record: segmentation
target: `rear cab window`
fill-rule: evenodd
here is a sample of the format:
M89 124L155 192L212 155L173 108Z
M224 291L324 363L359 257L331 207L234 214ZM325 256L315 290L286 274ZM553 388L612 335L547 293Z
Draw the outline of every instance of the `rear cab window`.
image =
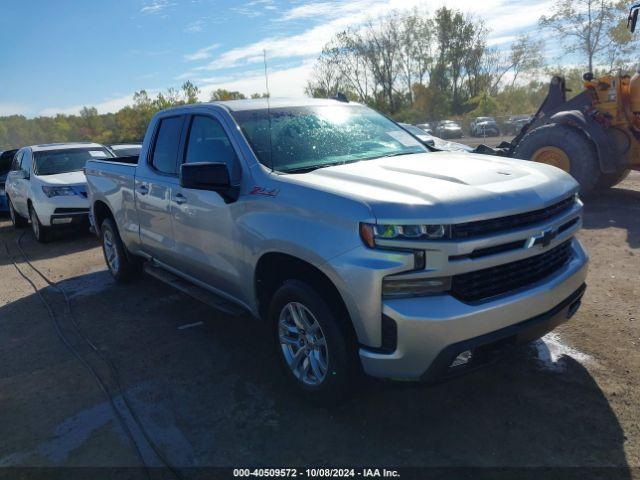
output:
M152 155L149 163L153 169L160 173L167 175L177 175L178 155L184 119L184 114L178 116L166 117L161 119L158 126Z

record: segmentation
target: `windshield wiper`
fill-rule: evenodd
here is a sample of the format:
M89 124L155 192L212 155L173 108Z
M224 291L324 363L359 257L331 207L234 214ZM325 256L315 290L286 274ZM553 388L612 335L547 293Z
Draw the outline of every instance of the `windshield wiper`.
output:
M409 155L414 154L423 153L425 152L398 152L394 153L386 154L378 158L394 157L396 156Z
M282 173L307 173L313 171L317 169L335 166L338 166L346 164L358 162L364 160L368 160L368 158L363 159L358 159L328 163L315 165L296 168L284 170L283 169Z

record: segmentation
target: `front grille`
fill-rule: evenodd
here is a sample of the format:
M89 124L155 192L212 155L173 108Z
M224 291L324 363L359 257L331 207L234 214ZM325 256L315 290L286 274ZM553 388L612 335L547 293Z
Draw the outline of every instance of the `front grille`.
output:
M86 214L89 212L89 208L57 208L54 210L54 214Z
M562 244L544 253L518 261L484 269L453 276L451 294L463 302L476 302L519 289L541 280L555 272L570 260L572 253L570 239Z
M499 218L464 223L451 226L451 237L454 239L465 239L523 227L545 221L570 209L575 204L575 198L572 196L561 201L542 209Z

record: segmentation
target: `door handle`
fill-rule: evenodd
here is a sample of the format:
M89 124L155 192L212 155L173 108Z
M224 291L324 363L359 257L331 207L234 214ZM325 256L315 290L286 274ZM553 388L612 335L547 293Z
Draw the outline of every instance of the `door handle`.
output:
M137 192L142 195L145 195L149 193L149 188L144 184L140 184L137 188Z
M180 205L185 203L187 200L187 198L183 195L179 193L175 195L174 200L176 203Z

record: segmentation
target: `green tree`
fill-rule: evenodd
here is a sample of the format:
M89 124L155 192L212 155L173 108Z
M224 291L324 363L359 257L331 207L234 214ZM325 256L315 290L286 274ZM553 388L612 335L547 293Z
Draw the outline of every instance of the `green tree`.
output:
M229 91L225 89L217 89L211 93L210 101L220 101L233 100L246 99L245 95L237 91Z

